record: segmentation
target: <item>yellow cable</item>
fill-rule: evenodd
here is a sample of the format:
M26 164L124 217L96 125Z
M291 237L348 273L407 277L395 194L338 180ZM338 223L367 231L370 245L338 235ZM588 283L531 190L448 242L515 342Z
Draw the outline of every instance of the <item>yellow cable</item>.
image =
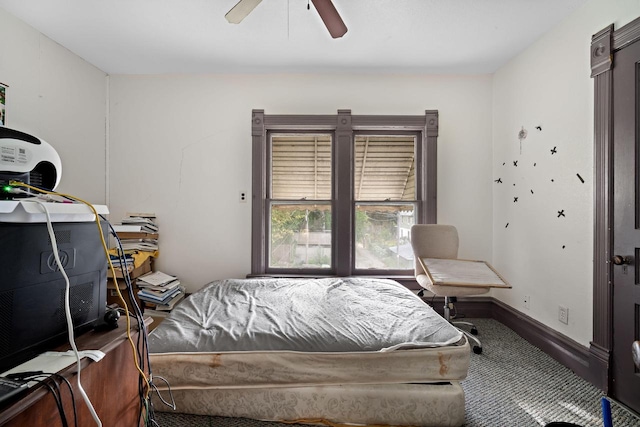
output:
M95 221L99 229L99 233L103 249L108 262L118 296L123 305L126 316L127 325L126 332L128 340L129 341L133 351L133 356L135 365L140 374L143 378L146 386L145 398L148 399L150 391L150 387L149 380L146 375L140 367L137 355L137 350L130 333L130 327L131 327L128 307L125 300L120 291L117 280L115 270L111 261L106 243L103 234L99 215L92 204L77 197L71 195L44 190L18 181L10 181L8 185L24 187L46 194L56 195L80 202L88 206L92 211L95 216ZM141 329L145 327L144 323L139 326L141 330L140 334L145 332Z

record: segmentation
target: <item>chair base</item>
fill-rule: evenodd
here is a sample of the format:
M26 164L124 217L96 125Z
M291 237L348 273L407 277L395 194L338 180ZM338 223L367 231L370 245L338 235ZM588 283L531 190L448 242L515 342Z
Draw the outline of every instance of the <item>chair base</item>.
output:
M473 344L472 348L474 353L477 354L481 354L482 352L482 345L478 338L469 332L460 328L458 328L459 330L463 332L468 339L473 342ZM456 322L452 323L455 325Z
M475 354L482 354L482 344L476 336L478 333L477 327L473 323L465 321L453 321L451 318L450 312L454 307L455 297L445 297L444 314L444 318L462 332L463 332L468 339L473 343L472 348ZM469 326L471 329L468 331L455 325L462 325Z

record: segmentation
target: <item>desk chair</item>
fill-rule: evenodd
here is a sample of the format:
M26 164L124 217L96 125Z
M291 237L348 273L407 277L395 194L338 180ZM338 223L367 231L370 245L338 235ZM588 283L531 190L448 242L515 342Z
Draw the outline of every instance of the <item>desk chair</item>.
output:
M417 281L422 287L437 296L444 296L445 301L444 308L444 318L455 326L462 325L471 327L470 332L458 327L473 343L473 353L482 354L482 345L479 339L475 336L478 332L476 327L472 322L454 321L455 315L451 317L451 309L456 313L454 303L458 296L476 295L487 293L490 288L479 288L436 285L432 284L419 261L419 258L432 258L457 259L459 242L457 230L454 226L437 224L416 224L411 227L411 242L414 254L414 274ZM417 294L422 297L423 289Z

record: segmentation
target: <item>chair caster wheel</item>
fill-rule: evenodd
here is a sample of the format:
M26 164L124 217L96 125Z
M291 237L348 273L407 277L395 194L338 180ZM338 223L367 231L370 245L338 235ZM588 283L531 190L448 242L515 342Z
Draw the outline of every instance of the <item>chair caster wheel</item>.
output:
M471 327L470 333L473 335L478 335L478 331L477 328L473 327L472 329Z
M473 346L473 352L476 354L482 354L482 347L478 346Z

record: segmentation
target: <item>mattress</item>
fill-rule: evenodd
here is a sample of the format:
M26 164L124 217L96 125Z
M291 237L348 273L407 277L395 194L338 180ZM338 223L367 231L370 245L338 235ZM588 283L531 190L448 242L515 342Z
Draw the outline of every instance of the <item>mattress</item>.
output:
M326 425L325 420L341 424L412 426L461 426L465 420L465 406L463 389L458 382L451 383L423 384L350 385L332 386L235 389L198 389L172 391L179 412L203 415L250 418L266 421L293 421ZM169 410L155 397L152 402L157 410L164 411Z
M387 279L343 278L325 278L321 279L230 279L210 283L177 306L150 336L149 346L152 353L182 352L271 351L337 352L360 351L390 351L402 348L419 348L442 347L460 342L463 334L451 325L403 285Z
M469 345L463 334L446 321L411 291L393 280L356 278L329 278L325 279L256 279L215 281L183 301L148 337L154 376L162 376L171 386L180 412L214 415L237 416L268 420L326 419L335 422L406 425L460 425L464 420L464 394L458 382L466 377L469 365ZM156 410L168 410L156 401Z
M469 364L469 346L464 338L463 345L445 347L378 352L320 353L279 351L271 352L170 353L151 354L153 372L159 374L170 382L172 389L206 388L233 388L354 384L422 383L463 380L466 376Z

